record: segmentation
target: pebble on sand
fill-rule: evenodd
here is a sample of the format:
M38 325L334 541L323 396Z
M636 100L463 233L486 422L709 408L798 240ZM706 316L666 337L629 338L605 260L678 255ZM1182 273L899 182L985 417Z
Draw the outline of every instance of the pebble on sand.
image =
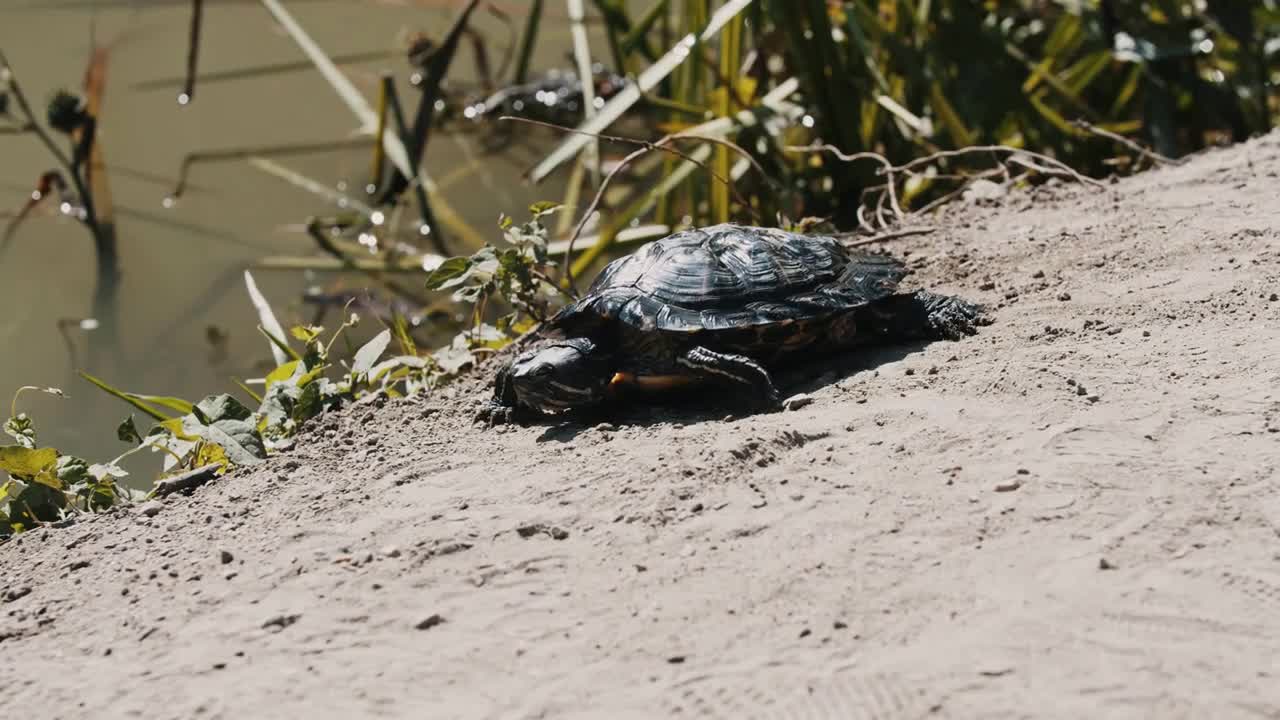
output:
M810 396L802 393L793 396L784 401L783 405L786 410L791 411L797 410L813 403L814 399Z
M422 630L427 630L443 624L445 620L440 614L436 613L431 615L415 624L415 629Z

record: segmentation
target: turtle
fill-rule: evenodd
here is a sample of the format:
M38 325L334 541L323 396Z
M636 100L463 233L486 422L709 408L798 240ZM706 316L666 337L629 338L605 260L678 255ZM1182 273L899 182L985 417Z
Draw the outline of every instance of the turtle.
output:
M723 395L750 412L775 409L782 403L772 372L795 360L870 344L963 338L988 321L984 308L959 298L925 291L899 292L897 288L908 271L902 262L886 254L853 251L834 236L799 234L774 228L722 224L673 233L607 265L582 297L553 315L535 332L543 346L519 354L496 374L493 398L477 417L495 423L598 407L623 387L650 389L678 388L701 383L723 388Z

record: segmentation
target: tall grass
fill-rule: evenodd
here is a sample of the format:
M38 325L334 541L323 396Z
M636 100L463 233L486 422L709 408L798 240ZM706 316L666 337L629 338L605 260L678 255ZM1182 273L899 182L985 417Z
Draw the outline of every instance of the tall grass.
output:
M727 176L732 165L728 149L716 148L709 169L696 169L675 183L666 182L683 164L667 156L635 192L608 205L599 225L603 242L629 223L645 220L674 227L758 216L824 216L846 230L855 227L868 190L886 182L875 163L847 163L785 150L787 146L821 142L849 155L876 153L894 166L937 152L973 146L996 145L1042 153L1094 177L1137 169L1160 155L1176 157L1271 129L1280 108L1275 91L1280 10L1275 0L1240 2L1234 0L1121 2L1097 0L756 0L710 37L704 31L723 4L709 0L657 0L632 15L630 2L596 2L616 64L640 77L683 37L697 38L678 66L643 94L653 136L691 130L721 119L730 125L724 134L750 150L773 177L771 183L743 174L738 189L750 207L734 202L728 188L710 180L710 171ZM990 159L979 153L951 155L912 176L901 198L906 211L927 206L955 187L938 179L990 169ZM760 101L767 93L794 78L801 90L788 99L805 110L792 121L746 127L735 118L743 110L762 118L779 115ZM565 158L554 154L533 172L538 180ZM654 204L643 200L656 183L667 189ZM1154 148L1156 153L1136 152L1117 135ZM585 144L580 138L564 142L578 149ZM589 257L608 255L596 246Z

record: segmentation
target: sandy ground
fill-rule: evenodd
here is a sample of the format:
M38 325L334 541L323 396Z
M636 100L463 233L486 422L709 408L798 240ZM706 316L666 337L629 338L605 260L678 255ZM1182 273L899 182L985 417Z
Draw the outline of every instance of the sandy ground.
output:
M487 392L476 379L432 398L358 408L323 421L312 439L264 466L165 502L152 518L136 509L22 537L0 548L0 664L10 707L49 718L365 718L551 718L1280 717L1280 156L1280 134L1100 189L1049 187L988 206L955 206L937 219L943 231L892 245L917 271L908 281L991 304L996 324L961 342L869 352L804 386L815 402L799 410L740 419L684 408L637 408L605 426L558 424L488 431L469 422Z

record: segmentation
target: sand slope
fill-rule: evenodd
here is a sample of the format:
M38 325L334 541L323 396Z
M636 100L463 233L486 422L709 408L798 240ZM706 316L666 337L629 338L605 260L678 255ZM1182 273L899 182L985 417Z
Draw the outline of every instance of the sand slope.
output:
M470 381L437 398L355 409L321 423L318 438L267 465L170 501L151 519L134 510L31 534L0 548L0 662L11 706L49 718L263 718L286 717L559 718L1280 717L1280 227L1280 134L1112 185L1109 191L1058 186L1008 198L997 207L954 207L937 219L944 231L892 245L917 271L908 281L992 304L996 323L967 341L869 353L808 386L815 402L797 411L740 419L671 408L624 413L614 426L553 425L486 432L469 421L487 390Z

